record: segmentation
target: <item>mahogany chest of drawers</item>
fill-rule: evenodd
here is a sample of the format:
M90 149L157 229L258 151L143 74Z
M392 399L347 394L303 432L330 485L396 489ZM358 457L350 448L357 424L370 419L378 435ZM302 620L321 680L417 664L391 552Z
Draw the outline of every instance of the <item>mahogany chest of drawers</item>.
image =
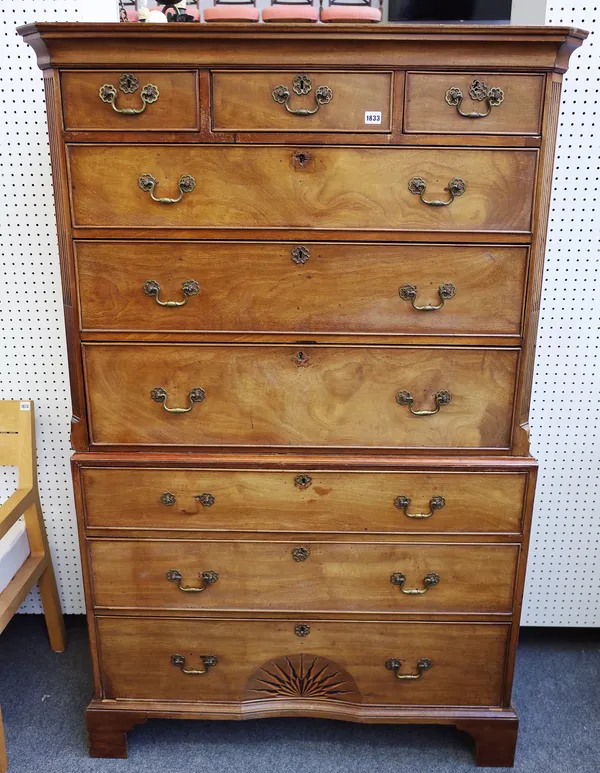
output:
M45 78L73 399L73 465L95 682L87 715L92 756L126 756L126 732L151 717L238 719L275 716L314 716L364 722L452 724L474 736L480 765L512 765L518 732L511 691L536 471L529 449L527 421L562 74L585 32L555 28L249 25L134 25L38 24L19 30L35 50Z

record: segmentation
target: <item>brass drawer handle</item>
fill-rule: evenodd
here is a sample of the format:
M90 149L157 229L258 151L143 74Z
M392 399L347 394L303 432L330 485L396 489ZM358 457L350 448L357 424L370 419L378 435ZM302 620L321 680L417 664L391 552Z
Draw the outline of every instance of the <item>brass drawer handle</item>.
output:
M124 115L138 115L144 112L148 104L155 103L159 97L159 89L153 84L148 84L142 87L140 95L143 105L139 108L117 108L116 101L118 95L117 88L111 84L103 84L99 90L99 98L105 103L110 104L115 112ZM122 92L128 94L135 93L140 85L137 76L129 73L124 73L119 80L119 87Z
M447 405L451 402L452 396L450 392L446 390L441 390L436 393L434 398L436 407L434 410L414 410L413 406L414 402L414 398L410 392L403 390L401 390L396 393L396 402L402 406L408 406L411 413L416 416L422 416L435 415L440 411L441 407Z
M200 387L195 387L191 389L188 396L190 404L187 408L178 408L180 407L171 408L167 406L166 402L168 395L167 391L162 387L160 386L153 389L150 394L153 401L160 403L162 403L164 409L169 412L179 414L191 411L195 403L203 402L205 400L206 394L204 389Z
M447 200L428 200L424 198L427 183L422 177L413 177L408 184L408 188L411 193L419 196L422 202L427 205L437 207L447 206L451 204L455 198L463 195L466 190L466 182L460 178L453 178L448 184L447 190L451 197Z
M499 106L503 103L505 96L502 89L495 87L488 87L484 80L474 79L469 89L469 95L473 101L483 102L487 101L487 112L481 112L476 111L470 112L466 112L462 111L461 107L464 97L460 88L456 87L452 87L447 90L445 96L445 100L449 106L456 107L457 113L463 117L472 119L483 118L489 115L493 107Z
M385 667L389 670L394 671L396 678L403 680L414 680L422 678L423 672L432 668L433 664L429 658L422 658L417 663L417 674L399 674L403 661L403 659L392 658L385 661Z
M303 116L308 116L317 113L320 107L331 102L333 98L332 89L326 85L318 87L315 92L315 100L316 106L313 110L304 108L295 109L289 108L289 102L291 95L289 88L284 85L279 85L272 90L272 97L275 102L279 104L284 104L286 111L294 115ZM308 94L312 89L312 82L309 76L305 75L297 75L292 82L292 86L294 93L300 96Z
M445 507L445 499L441 496L432 496L429 503L430 509L429 513L409 513L408 508L411 502L410 498L404 495L399 495L394 500L394 504L396 508L403 510L405 515L410 518L417 519L426 519L431 517L435 511Z
M215 497L210 493L202 493L204 494L194 496L193 499L204 507L211 507L215 502ZM170 492L163 492L160 497L160 503L165 506L170 507L174 505L177 500L175 495ZM185 510L180 511L185 514L196 514ZM195 512L198 512L197 508Z
M185 656L178 654L174 654L171 658L171 664L179 668L184 674L191 675L202 675L208 673L210 668L218 664L218 658L214 655L201 655L200 658L204 664L204 670L188 669L185 668Z
M410 595L423 595L431 588L440 583L440 577L436 572L431 572L426 575L423 580L424 588L406 589L404 587L406 580L406 578L404 574L400 572L394 572L390 577L390 582L394 585L398 586L403 594Z
M417 296L417 287L409 283L402 285L399 289L399 295L402 300L411 301L413 308L420 311L432 311L441 309L445 305L445 301L453 298L457 292L454 283L449 282L439 285L438 294L442 302L436 305L426 305L420 306L415 303Z
M219 578L218 572L212 570L208 570L203 572L199 575L204 583L200 587L186 586L182 586L182 575L180 571L176 569L167 571L166 578L169 582L177 583L180 591L185 592L200 593L205 591L210 585L216 583Z
M186 174L181 176L178 183L179 194L178 198L156 197L154 192L159 183L151 174L142 174L139 178L138 182L139 186L144 192L148 192L153 201L163 204L175 204L182 200L184 193L190 193L196 188L196 182L194 177Z
M200 290L200 284L195 280L188 280L183 282L181 286L182 292L184 297L182 301L161 301L159 297L160 289L160 284L155 280L147 280L143 286L143 290L146 295L154 298L158 305L164 307L180 307L186 305L188 298L199 294Z

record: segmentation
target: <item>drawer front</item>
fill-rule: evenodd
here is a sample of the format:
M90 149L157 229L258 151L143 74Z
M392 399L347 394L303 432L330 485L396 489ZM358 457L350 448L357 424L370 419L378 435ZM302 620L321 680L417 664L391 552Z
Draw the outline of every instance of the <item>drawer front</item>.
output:
M97 622L105 698L187 701L249 701L299 698L370 704L411 705L499 706L501 702L504 666L510 628L505 624L387 623L308 621L193 620L98 617ZM403 659L400 674L418 674L417 662L425 658L432 663L417 680L400 680L386 665L388 659ZM213 654L219 661L203 675L187 675L171 660L175 654L184 656L183 669L204 670L202 655ZM304 635L299 637L295 631L298 624ZM320 675L310 679L315 670Z
M541 131L542 105L544 77L540 75L526 75L499 73L480 75L472 73L415 73L407 73L404 126L407 133L444 134L505 134L538 135Z
M64 126L67 131L90 130L116 130L120 131L159 130L195 130L199 128L199 90L196 71L137 71L130 73L115 71L62 71L61 80ZM123 110L136 112L118 112Z
M252 471L173 469L128 469L84 468L81 472L84 494L86 523L88 527L266 532L355 532L359 533L432 532L457 533L520 533L527 476L521 473L397 473L297 471Z
M189 146L159 145L137 146L69 145L70 174L73 191L73 221L76 226L119 227L311 228L530 232L536 150L421 149L356 147L311 147L307 150L282 146ZM419 189L426 201L450 200L449 182L461 178L467 189L448 206L429 206L420 199ZM157 198L182 198L177 203L168 205L151 200L151 193ZM159 183L153 191L143 190L153 184L147 174Z
M391 118L392 72L333 72L308 70L301 73L290 71L265 72L259 71L216 72L212 74L213 129L218 130L301 132L391 132ZM373 122L373 112L378 114Z
M222 610L414 613L510 613L512 609L514 584L519 552L519 545L466 545L310 542L139 540L89 540L96 606L149 609L178 609L191 611ZM181 587L206 588L197 592L183 591ZM404 591L422 591L413 594Z
M76 242L76 253L82 328L86 330L205 331L386 334L479 335L520 335L527 259L526 247L334 244L119 242ZM419 307L441 306L434 314ZM159 305L169 301L185 305L169 307Z
M262 345L181 345L87 344L84 349L93 442L97 444L368 447L509 448L515 383L519 351L507 349L412 347L384 347L372 348L348 346L299 347ZM429 411L433 415L414 415L411 411ZM190 409L184 413L170 413L170 409Z

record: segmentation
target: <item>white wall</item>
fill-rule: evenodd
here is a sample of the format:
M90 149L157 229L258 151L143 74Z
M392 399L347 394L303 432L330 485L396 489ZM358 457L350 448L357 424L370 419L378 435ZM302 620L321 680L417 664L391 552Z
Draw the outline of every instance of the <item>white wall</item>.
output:
M597 559L600 542L600 523L598 518L600 453L598 441L598 369L600 318L598 267L597 171L600 166L600 140L595 126L599 60L591 39L573 58L565 86L549 240L531 425L535 450L542 464L524 613L525 624L600 626L600 563ZM38 458L41 494L65 613L83 612L80 570L68 460L70 412L55 225L41 74L31 51L15 34L15 26L32 21L116 20L115 0L25 0L0 5L1 34L4 45L0 76L2 212L0 220L1 324L4 334L0 372L0 399L34 398L38 422ZM581 0L554 7L550 1L547 22L595 28L596 9ZM15 486L13 470L0 471L0 502ZM22 611L40 611L37 594L31 594ZM519 6L533 8L533 0L520 0Z

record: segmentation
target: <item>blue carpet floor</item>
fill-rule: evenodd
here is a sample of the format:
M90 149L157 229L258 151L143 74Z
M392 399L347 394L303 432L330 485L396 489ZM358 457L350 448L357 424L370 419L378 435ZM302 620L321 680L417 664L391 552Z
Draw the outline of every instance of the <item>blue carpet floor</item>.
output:
M91 692L89 653L84 618L68 618L69 649L63 655L50 652L41 616L16 615L0 638L0 702L4 716L9 758L9 773L443 773L475 772L470 737L446 726L365 726L324 720L282 719L235 722L151 721L130 733L129 760L88 759L83 713ZM524 629L520 643L514 701L522 721L514 773L600 773L600 630Z

